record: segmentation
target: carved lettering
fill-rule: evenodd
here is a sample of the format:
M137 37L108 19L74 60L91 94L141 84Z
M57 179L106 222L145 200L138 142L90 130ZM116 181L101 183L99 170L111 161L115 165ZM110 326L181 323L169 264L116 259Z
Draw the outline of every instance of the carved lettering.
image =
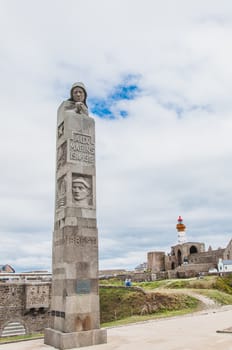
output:
M93 145L85 144L81 144L77 142L71 141L70 146L72 151L77 151L85 153L90 153L94 155L95 151L94 147Z
M96 246L97 244L97 239L96 237L88 236L80 236L74 233L70 234L66 234L65 237L56 241L54 241L54 245L56 246L65 245L63 244L78 246L87 246L85 245Z
M68 246L69 245L81 246L90 245L97 245L97 239L96 237L88 236L82 236L75 234L77 233L73 233L70 235L65 234L64 240Z
M71 151L70 154L70 159L75 161L79 161L81 162L94 164L94 158L95 160L94 156L82 153L74 152L76 151Z
M83 134L75 133L73 131L73 135L71 140L70 141L70 160L77 161L85 163L94 164L95 160L95 146L94 142L92 142L91 136Z
M91 137L89 135L81 134L73 132L73 140L77 142L79 142L83 144L90 144L91 142Z

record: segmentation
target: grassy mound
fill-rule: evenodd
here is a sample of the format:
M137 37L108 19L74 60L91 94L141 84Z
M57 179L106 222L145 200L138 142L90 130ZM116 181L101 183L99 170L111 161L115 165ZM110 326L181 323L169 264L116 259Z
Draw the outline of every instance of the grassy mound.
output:
M184 310L188 309L190 311L197 308L198 304L197 300L187 295L177 294L173 293L169 295L160 293L152 293L147 294L143 291L135 288L115 287L102 287L100 289L100 301L101 319L101 323L104 323L121 319L135 315L140 315L157 314L163 312L178 310Z

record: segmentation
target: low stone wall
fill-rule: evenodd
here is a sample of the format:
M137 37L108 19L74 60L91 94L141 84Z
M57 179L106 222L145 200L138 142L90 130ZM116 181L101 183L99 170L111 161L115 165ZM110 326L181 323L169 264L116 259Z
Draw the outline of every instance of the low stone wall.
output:
M100 277L99 281L103 280L107 280L112 278L116 278L124 282L127 279L131 279L132 282L137 282L150 281L152 280L150 272L128 272L124 274L119 274L115 276Z
M19 283L0 283L0 337L4 328L8 323L15 322L21 323L24 327L27 334L29 334L43 331L44 328L49 326L49 314L48 309L50 301L51 283L35 283L31 284Z

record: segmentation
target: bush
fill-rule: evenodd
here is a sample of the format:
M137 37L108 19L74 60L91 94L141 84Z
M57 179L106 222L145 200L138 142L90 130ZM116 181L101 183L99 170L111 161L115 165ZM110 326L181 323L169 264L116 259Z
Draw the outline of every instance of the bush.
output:
M232 275L229 275L225 277L218 277L214 284L214 288L227 293L230 294L232 294Z

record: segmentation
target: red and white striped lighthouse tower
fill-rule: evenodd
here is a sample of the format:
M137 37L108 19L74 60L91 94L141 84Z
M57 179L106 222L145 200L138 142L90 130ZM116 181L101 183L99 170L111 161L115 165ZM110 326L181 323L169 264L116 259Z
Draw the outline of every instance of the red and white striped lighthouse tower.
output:
M177 220L178 222L176 226L176 228L178 232L178 243L181 244L186 242L186 234L185 229L186 231L186 227L183 223L183 219L180 215Z

